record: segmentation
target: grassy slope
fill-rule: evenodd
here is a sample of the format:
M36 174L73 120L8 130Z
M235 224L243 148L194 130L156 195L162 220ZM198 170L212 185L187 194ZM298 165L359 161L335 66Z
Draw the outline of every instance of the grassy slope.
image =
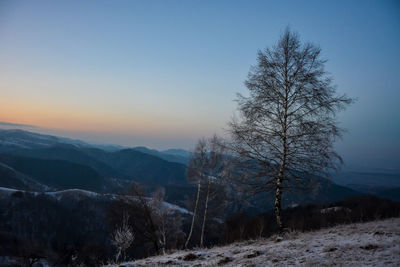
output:
M385 220L365 223L342 225L313 232L287 234L283 241L277 243L275 237L264 239L235 243L227 246L208 249L201 249L190 251L179 251L168 255L158 256L127 263L124 266L161 266L165 265L176 266L214 266L218 265L233 266L327 266L337 265L342 266L400 266L400 218L394 218Z

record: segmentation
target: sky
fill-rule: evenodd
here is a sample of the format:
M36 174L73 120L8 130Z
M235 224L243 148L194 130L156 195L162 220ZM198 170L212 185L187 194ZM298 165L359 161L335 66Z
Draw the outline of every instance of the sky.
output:
M251 65L256 63L257 50L274 45L287 26L298 32L304 41L310 41L321 47L323 58L327 59L326 68L332 75L339 92L357 98L357 102L339 115L340 125L348 131L336 145L346 164L353 166L371 166L385 168L400 168L400 110L398 102L400 98L400 1L169 1L16 1L0 1L0 122L32 125L42 131L99 143L110 143L128 146L145 146L158 149L175 148L191 149L198 138L224 133L236 109L236 93L247 94L243 83Z

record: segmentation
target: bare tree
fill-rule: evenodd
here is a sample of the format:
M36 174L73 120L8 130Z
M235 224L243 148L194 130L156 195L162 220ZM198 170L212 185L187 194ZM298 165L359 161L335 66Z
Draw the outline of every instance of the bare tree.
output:
M205 160L206 164L204 170L206 178L207 188L205 199L205 204L201 231L200 242L200 247L203 247L204 241L204 235L206 223L209 202L219 193L216 191L212 192L211 190L213 186L213 184L221 184L225 175L225 171L227 168L227 162L224 158L224 146L220 145L222 143L215 134L211 139L208 140L207 145L208 147ZM217 187L214 186L214 188L219 188Z
M257 64L250 69L245 85L249 91L248 98L239 94L237 99L240 113L240 117L231 121L229 129L232 139L230 146L236 157L238 163L236 170L242 183L251 187L255 193L270 191L275 191L274 209L277 225L281 231L283 227L281 217L281 204L282 192L288 189L300 187L307 184L307 179L314 175L328 176L331 169L337 169L342 161L340 157L333 149L333 143L342 133L335 118L338 111L344 108L353 101L344 95L338 95L330 77L324 69L325 61L320 58L321 49L310 43L303 44L297 34L287 29L276 45L258 52Z
M206 166L206 156L207 152L206 147L206 142L204 139L200 139L193 153L191 153L187 169L187 175L189 182L196 183L197 185L197 192L193 212L191 225L189 233L185 243L185 247L186 249L192 236L196 217L197 215L197 211L200 197L201 185L205 177L204 174L204 170Z
M262 238L264 232L265 226L265 219L261 216L259 217L257 217L256 220L255 225L256 223L256 235L258 238Z
M140 214L137 214L137 218L141 218L142 223L141 228L143 229L134 229L140 231L145 237L148 240L153 244L156 254L160 253L159 252L159 240L157 232L157 227L156 223L154 219L154 209L149 205L148 201L145 196L144 189L137 184L133 184L131 189L133 196L137 199L139 206L139 210Z
M209 204L217 195L220 188L221 182L227 168L226 163L227 162L224 158L224 146L221 145L221 142L217 136L214 136L209 139L200 139L189 161L189 165L187 171L189 181L195 181L197 184L197 191L196 198L190 231L185 246L186 248L188 244L193 232L195 222L195 218L198 212L200 199L202 198L201 202L204 203L203 215L202 217L200 237L200 246L202 247L204 243L204 235L206 224L209 208ZM204 184L205 188L204 194L201 193L202 184Z
M125 260L125 253L126 249L128 249L132 243L134 239L134 234L130 226L129 225L129 216L125 213L124 212L122 223L119 227L116 228L111 237L111 243L115 246L117 250L116 257L116 261L117 263L119 259L121 254L123 254Z
M150 203L153 210L154 221L156 225L159 238L160 249L161 249L163 254L165 254L168 247L171 247L173 241L177 242L184 233L182 232L181 227L182 219L179 213L164 203L165 194L165 190L162 188L157 188L153 195Z
M159 241L158 241L163 254L165 254L165 250L167 241L167 228L168 218L167 218L170 213L170 209L163 207L163 203L165 195L165 191L161 188L157 188L152 197L150 205L153 210L153 212L155 219L158 231L159 237Z

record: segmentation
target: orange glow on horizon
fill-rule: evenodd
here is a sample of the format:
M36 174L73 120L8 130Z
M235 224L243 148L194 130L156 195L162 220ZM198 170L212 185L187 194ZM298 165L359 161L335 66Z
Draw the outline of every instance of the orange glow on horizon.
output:
M67 108L63 106L56 107L55 105L50 105L46 103L41 103L33 104L27 101L21 100L17 102L11 102L1 97L0 102L0 121L33 125L46 128L50 128L64 130L91 131L127 131L127 130L145 133L155 127L140 118L126 118L126 115L117 116L106 112L101 113L87 109L77 108Z
M46 103L38 103L32 104L32 102L25 100L11 101L2 97L0 100L0 121L13 123L24 124L50 129L57 130L88 132L117 133L134 134L148 136L158 136L156 135L187 138L200 129L188 129L184 123L173 119L159 116L151 116L144 114L136 114L132 115L125 113L117 112L113 112L112 107L108 110L100 111L79 107L69 107L66 105L58 105Z

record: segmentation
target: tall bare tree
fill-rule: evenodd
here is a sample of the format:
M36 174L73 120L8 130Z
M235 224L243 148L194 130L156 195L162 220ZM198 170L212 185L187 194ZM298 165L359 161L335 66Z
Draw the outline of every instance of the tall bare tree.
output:
M155 251L158 255L160 249L159 246L159 240L157 230L157 226L155 221L154 214L153 210L145 196L144 189L137 184L133 184L131 188L131 194L136 198L138 202L138 206L132 211L141 213L136 216L140 217L142 222L141 229L135 229L141 232L153 245ZM137 211L136 208L140 208Z
M189 182L196 183L197 185L197 193L192 216L192 220L190 230L187 238L185 244L185 248L187 247L192 236L194 228L196 216L197 216L197 211L199 203L201 189L201 185L205 178L204 171L206 167L206 157L207 151L206 144L206 140L200 139L195 149L191 154L188 165L187 170L187 175Z
M335 114L353 101L345 95L338 95L330 77L324 69L325 61L320 58L321 49L310 43L302 43L298 35L287 28L277 44L258 53L257 64L250 69L245 85L249 91L249 96L238 95L238 101L240 117L231 121L229 129L232 139L231 147L241 167L236 169L242 182L250 186L256 192L275 191L274 209L277 225L282 231L281 208L282 191L301 185L305 180L313 175L320 175L327 176L330 170L338 168L342 160L333 148L333 143L342 133L335 118Z
M226 193L221 190L225 173L227 169L227 162L224 157L224 146L220 144L223 142L215 135L209 139L200 139L189 161L188 170L187 168L188 179L197 183L197 191L191 227L185 247L187 246L193 232L195 222L195 218L199 208L199 204L203 204L203 213L201 222L200 239L200 246L202 247L204 243L204 236L209 208L210 202L215 199L219 192L222 194Z
M221 185L223 182L226 175L225 173L228 168L227 163L229 161L225 160L224 147L221 140L215 135L207 141L207 152L205 161L206 165L204 169L206 180L207 188L205 196L204 208L200 239L200 247L203 247L204 243L204 235L208 213L209 202L213 200L219 193L223 193L217 185Z
M182 218L178 212L164 203L165 193L165 188L157 188L152 197L150 201L151 208L153 209L153 214L155 223L158 230L157 232L159 237L159 245L161 250L164 255L168 247L171 248L174 242L176 243L184 234L181 229Z

